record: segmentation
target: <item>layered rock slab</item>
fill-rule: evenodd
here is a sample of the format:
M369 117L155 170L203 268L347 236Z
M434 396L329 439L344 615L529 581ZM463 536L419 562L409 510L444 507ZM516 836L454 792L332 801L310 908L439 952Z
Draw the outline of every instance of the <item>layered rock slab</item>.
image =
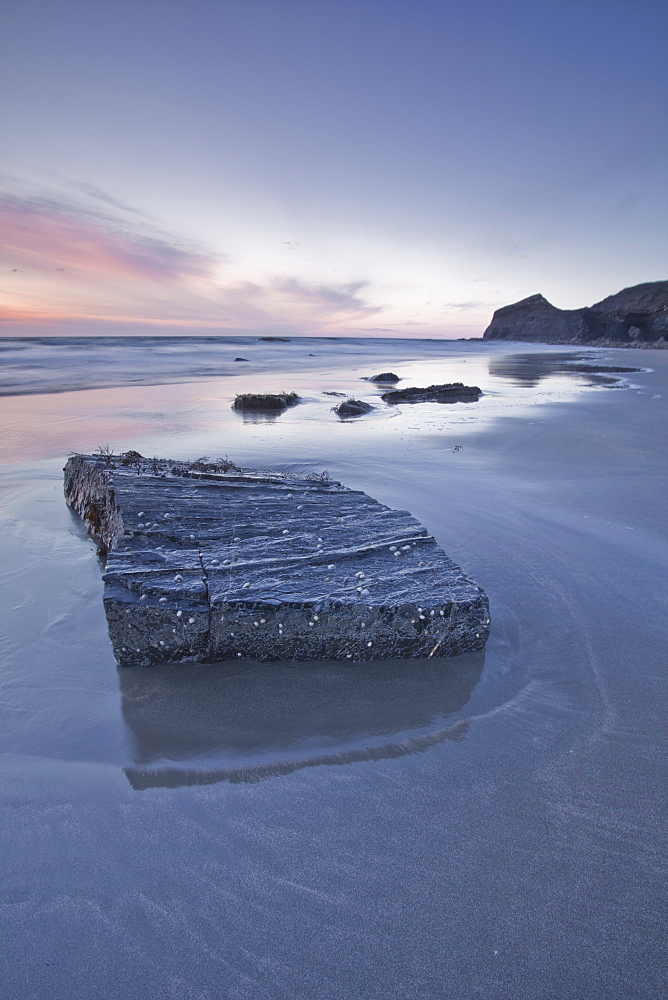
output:
M334 482L254 472L203 473L166 460L143 461L138 469L118 467L98 456L70 457L65 469L65 493L68 504L87 521L107 550L104 602L111 642L119 664L127 665L190 660L213 662L242 656L260 660L369 659L454 655L483 647L489 632L488 602L484 592L457 567L409 512L390 509L365 494Z

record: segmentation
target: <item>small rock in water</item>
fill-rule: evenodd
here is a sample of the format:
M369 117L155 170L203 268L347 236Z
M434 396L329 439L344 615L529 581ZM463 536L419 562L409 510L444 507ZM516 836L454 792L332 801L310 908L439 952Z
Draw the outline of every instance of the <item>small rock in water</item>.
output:
M367 380L372 382L389 384L396 383L401 380L399 376L391 372L385 372L367 378Z
M233 403L233 409L243 411L282 411L300 402L300 398L295 391L288 393L246 393L237 395Z
M341 418L360 416L370 412L375 408L372 405L361 400L350 398L343 401L333 408L334 412Z

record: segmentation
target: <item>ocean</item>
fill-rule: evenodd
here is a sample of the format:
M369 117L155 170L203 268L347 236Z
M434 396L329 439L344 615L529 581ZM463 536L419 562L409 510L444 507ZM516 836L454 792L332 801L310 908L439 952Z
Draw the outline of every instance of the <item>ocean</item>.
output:
M666 981L662 926L666 902L666 709L668 654L666 501L668 356L663 352L430 340L93 337L0 339L3 641L0 676L3 758L3 963L8 997L17 998L253 998L401 1000L484 997L533 1000L658 998ZM70 454L103 446L178 459L227 456L242 467L322 473L416 516L489 595L492 630L485 652L429 661L193 664L118 669L111 653L102 604L101 564L83 526L63 503L62 467ZM483 390L479 403L386 405L369 377L390 369L402 378L401 386L460 381ZM230 407L237 392L297 390L301 404L273 418L238 414ZM350 395L375 406L368 416L341 421L331 408ZM636 367L634 372L600 372L609 366Z

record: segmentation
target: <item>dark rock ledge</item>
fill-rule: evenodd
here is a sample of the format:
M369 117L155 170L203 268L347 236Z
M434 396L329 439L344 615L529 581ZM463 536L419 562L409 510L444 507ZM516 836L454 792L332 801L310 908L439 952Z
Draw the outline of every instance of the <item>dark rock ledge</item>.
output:
M329 480L250 472L211 473L187 469L165 460L144 460L137 468L117 467L113 457L79 455L69 459L65 469L65 495L68 503L90 526L107 550L104 602L113 652L121 665L191 660L214 662L242 656L261 660L368 659L454 655L483 647L489 632L488 600L482 590L451 561L428 533L408 512L389 509L363 493Z
M388 403L408 403L431 402L445 403L466 402L476 402L483 393L478 386L466 386L461 383L448 383L450 384L434 385L424 388L414 387L398 390L391 390L382 394L381 398Z

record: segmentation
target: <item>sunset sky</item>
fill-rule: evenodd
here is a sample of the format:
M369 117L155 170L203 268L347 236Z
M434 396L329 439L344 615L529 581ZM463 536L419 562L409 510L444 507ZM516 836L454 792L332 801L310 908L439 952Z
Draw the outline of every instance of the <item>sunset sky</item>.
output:
M586 305L629 285L667 277L666 54L668 7L664 0L506 0L99 0L4 0L0 47L2 107L0 334L219 333L452 337L481 335L495 308L539 291L564 309Z

